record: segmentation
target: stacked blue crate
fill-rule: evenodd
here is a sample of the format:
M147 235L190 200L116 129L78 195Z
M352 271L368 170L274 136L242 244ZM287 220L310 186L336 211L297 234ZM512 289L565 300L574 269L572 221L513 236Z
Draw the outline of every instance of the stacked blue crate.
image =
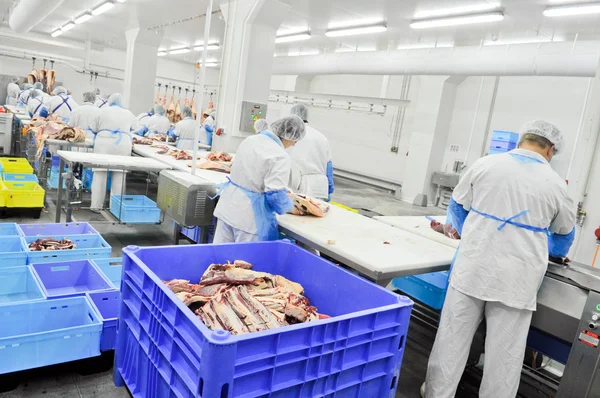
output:
M519 134L517 133L497 130L493 131L492 139L489 152L489 155L504 153L508 152L516 148L519 140Z

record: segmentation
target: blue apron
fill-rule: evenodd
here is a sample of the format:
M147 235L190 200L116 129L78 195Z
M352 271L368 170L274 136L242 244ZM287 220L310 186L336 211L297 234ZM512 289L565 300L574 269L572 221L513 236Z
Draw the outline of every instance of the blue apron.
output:
M118 135L118 137L113 144L115 145L119 145L123 136L124 135L125 135L131 139L131 137L129 134L122 132L118 129L114 130L102 129L98 131L94 131L91 127L88 127L88 131L92 132L94 135L94 146L98 134L101 132L107 132L111 133L112 136L117 135Z
M36 115L38 111L43 104L42 100L38 99L39 103L40 102L38 106L35 109L33 113L33 115Z

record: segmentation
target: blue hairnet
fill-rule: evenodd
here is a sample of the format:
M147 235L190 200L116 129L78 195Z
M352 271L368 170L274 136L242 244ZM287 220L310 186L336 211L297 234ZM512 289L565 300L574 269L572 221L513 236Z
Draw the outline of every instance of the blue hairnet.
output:
M154 114L157 115L161 115L161 116L165 114L166 112L165 108L160 105L156 105L154 108Z
M34 84L34 88L38 90L43 90L43 84L41 82L37 82Z
M85 92L83 95L84 102L93 103L95 102L96 98L96 96L94 92Z
M181 109L181 113L183 118L191 117L193 116L193 112L191 108L188 106L183 106Z
M305 135L306 131L304 121L297 116L290 116L278 120L274 122L271 126L271 131L281 139L283 139L296 142L301 140Z
M109 106L114 105L121 107L123 107L123 103L124 103L122 95L118 93L115 93L110 96L107 101Z
M42 107L40 111L39 112L39 116L45 118L47 118L49 114L48 115L48 111L46 107Z
M67 89L63 86L57 86L52 92L53 95L66 94L67 94Z
M295 104L291 109L289 114L294 115L300 117L303 121L307 121L308 119L308 108L303 104Z
M267 121L264 119L258 119L254 124L254 130L258 133L265 131L269 129L269 125Z

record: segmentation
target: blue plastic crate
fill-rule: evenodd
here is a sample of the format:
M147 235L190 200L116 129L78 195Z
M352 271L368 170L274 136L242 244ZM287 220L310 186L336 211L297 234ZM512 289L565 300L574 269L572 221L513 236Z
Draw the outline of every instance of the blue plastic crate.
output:
M42 293L42 289L35 277L30 268L26 266L21 267L3 268L0 269L0 304L42 300L46 299L45 295Z
M442 272L430 273L426 274L402 277L393 279L392 284L393 286L411 297L420 301L433 308L438 310L442 308L446 295L449 272L445 271Z
M93 173L92 169L90 169L84 168L82 174L82 183L85 189L86 189L90 190L92 185L93 177Z
M124 249L123 275L115 361L115 385L120 386L126 384L134 397L321 397L325 396L354 397L384 397L395 396L412 304L409 298L396 295L288 242L262 242L230 245L196 245L147 248L128 247ZM241 259L252 262L257 270L282 275L303 285L307 296L320 312L332 318L270 330L234 336L225 331L210 331L162 282L176 277L197 282L209 264Z
M99 259L109 257L112 249L110 245L98 234L92 234L88 235L56 235L28 236L21 238L23 240L28 259L28 264L68 261L73 260ZM57 251L33 251L28 248L29 244L41 238L52 238L60 240L67 238L74 242L77 247L77 249Z
M491 149L488 151L488 155L504 154L508 152L504 150L495 150Z
M59 167L57 166L55 167L53 166L50 171L50 172L49 176L47 180L47 184L49 188L57 189L58 188L59 180ZM66 179L63 179L63 189L66 189ZM65 167L65 172L67 171Z
M106 279L101 271L89 260L76 260L78 261L57 262L32 264L31 267L46 297L50 299L85 295L85 293L97 291L113 290L112 284Z
M507 152L516 148L517 144L516 143L501 141L492 141L490 147L491 150L502 150L506 152Z
M22 236L22 234L16 223L0 223L0 237L13 236Z
M91 305L86 297L75 297L66 299L37 301L29 303L8 304L0 305L0 374L35 368L92 357L100 354L100 340L102 325Z
M156 203L145 196L141 195L111 195L110 212L119 220L124 223L141 224L155 224L160 222L160 218L161 212Z
M494 130L492 134L492 140L495 141L500 141L511 142L517 144L519 140L519 135L518 133L510 132L506 131Z
M205 227L189 227L191 228L182 227L181 232L183 235L187 237L194 242L199 243L201 240L202 228L208 228L208 244L213 242L216 225Z
M34 182L39 183L39 181L36 175L34 174L26 174L8 173L4 173L3 176L3 181L14 182Z
M120 298L120 291L110 290L112 291L87 293L86 294L103 325L100 347L100 351L107 351L114 350L116 340L117 324L118 310Z
M121 257L117 258L96 259L92 261L100 271L102 271L107 279L112 283L115 289L119 290L121 285L122 263L122 258Z
M43 237L55 235L84 235L89 234L94 235L98 235L98 233L88 222L76 222L72 223L53 223L31 224L20 224L18 227L22 236L28 237L32 236L39 237L43 236Z
M0 239L0 269L9 267L22 266L26 265L27 263L28 254L20 236L2 236Z

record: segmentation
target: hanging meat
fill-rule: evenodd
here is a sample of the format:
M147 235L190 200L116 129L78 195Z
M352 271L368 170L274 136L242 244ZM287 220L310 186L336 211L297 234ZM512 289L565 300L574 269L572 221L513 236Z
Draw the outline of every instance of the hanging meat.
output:
M165 92L163 96L162 103L163 108L167 109L167 92L169 87L167 84L165 87Z
M177 100L175 111L174 120L171 122L176 123L177 123L182 120L181 111L181 105L180 107L181 99L181 87L179 87L179 96Z
M38 71L35 69L34 68L30 74L29 72L27 79L28 79L28 83L33 85L34 84L38 81L39 75Z
M304 216L308 215L312 215L318 217L324 217L329 210L329 204L320 200L303 195L299 194L293 194L294 209L289 213L296 215Z
M186 88L186 93L184 102L184 106L188 106L189 108L190 104L190 101L188 97L189 90L190 89Z
M156 105L160 105L161 101L161 95L160 91L161 87L161 83L158 83L157 97L155 103Z
M48 70L46 69L46 65L47 61L48 60L44 59L44 64L43 68L39 70L39 82L41 82L44 88L47 86L47 82L48 80L47 78L48 74Z
M50 93L52 92L56 79L56 72L52 69L48 71L47 82L47 92Z
M192 113L193 111L193 117L195 121L197 118L197 113L195 105L195 95L196 91L194 88L191 103Z
M173 87L173 90L170 103L167 109L167 117L171 123L173 123L175 119L175 97L174 99L175 91L175 87Z

